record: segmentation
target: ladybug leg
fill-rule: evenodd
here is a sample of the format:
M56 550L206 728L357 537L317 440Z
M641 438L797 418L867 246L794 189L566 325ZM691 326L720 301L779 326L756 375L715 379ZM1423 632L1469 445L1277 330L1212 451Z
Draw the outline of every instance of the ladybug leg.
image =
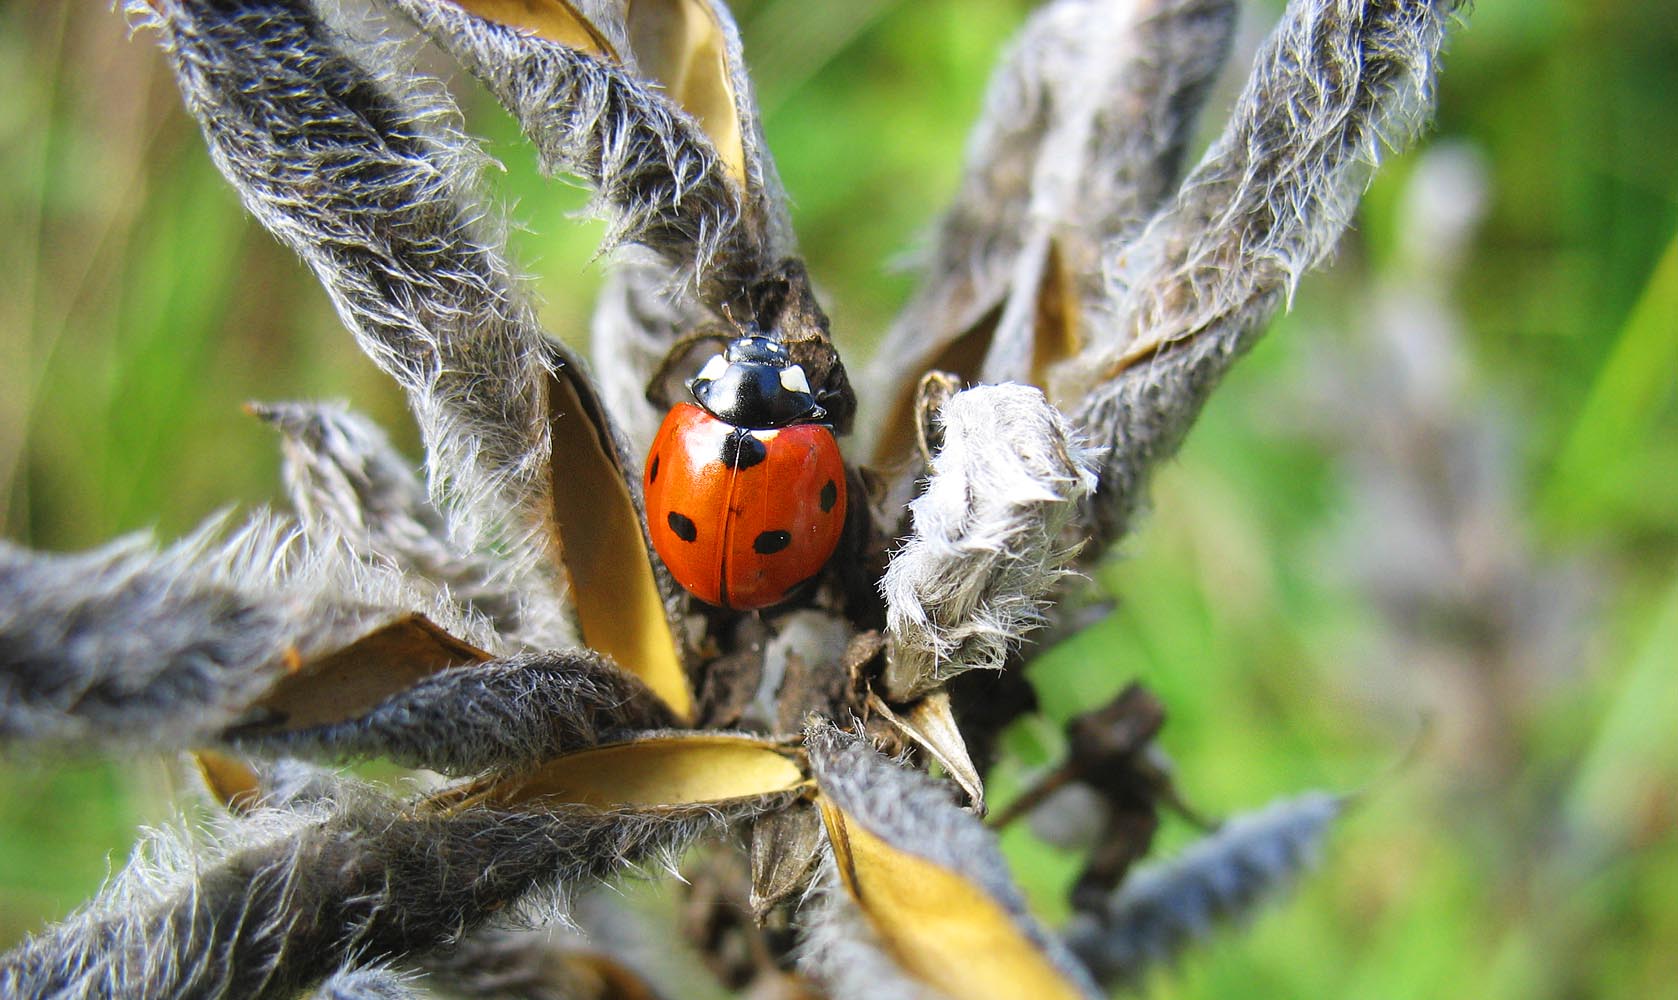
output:
M678 373L685 375L698 368L688 360L696 346L707 343L725 345L736 336L721 324L707 324L680 338L673 344L649 379L644 392L646 401L663 410L686 398L680 390L672 390L672 377ZM686 383L684 378L675 385Z

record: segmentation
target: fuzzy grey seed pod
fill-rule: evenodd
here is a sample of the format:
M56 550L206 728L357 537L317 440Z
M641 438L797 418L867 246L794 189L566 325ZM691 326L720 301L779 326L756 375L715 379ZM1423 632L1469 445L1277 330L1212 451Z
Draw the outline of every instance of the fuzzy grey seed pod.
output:
M1020 385L979 386L952 396L938 413L943 438L926 491L911 504L914 532L892 559L880 587L886 599L890 645L885 680L889 697L904 702L970 669L1001 669L1012 645L1042 622L1049 593L1063 577L1075 549L1062 534L1093 484L1094 454L1077 441L1067 424L1036 389Z
M1066 988L1090 998L1098 993L1088 974L1057 938L1047 933L1031 914L1003 859L994 834L975 816L955 805L944 789L924 773L898 765L881 755L863 738L843 732L826 721L815 721L806 729L805 744L817 784L826 801L850 824L886 845L886 849L917 859L953 876L987 900L1010 925L1008 936L1026 942ZM863 909L887 903L863 899Z
M544 170L578 176L596 190L598 208L612 221L606 244L636 243L656 252L680 284L690 285L704 304L717 310L792 250L778 183L757 132L755 109L742 74L734 86L736 115L747 122L740 136L746 150L746 191L742 191L699 122L626 64L599 57L476 16L455 5L424 0L386 0L479 78L516 118L538 150ZM724 36L724 46L738 56L738 40L724 8L708 4Z
M431 675L354 718L303 729L271 729L258 725L236 726L222 737L244 750L334 760L385 757L401 765L457 775L530 766L556 755L586 748L617 735L674 725L670 712L642 682L591 651L526 654L503 660L457 667Z
M159 550L139 536L79 555L47 555L0 542L0 742L74 747L142 745L171 750L211 741L215 732L233 722L297 660L346 644L393 616L422 611L474 642L491 642L484 629L453 610L446 598L427 593L387 571L350 560L337 550L312 551L289 522L260 515L239 530L224 533L220 518L171 548Z
M906 974L843 888L829 852L799 911L799 933L798 965L800 972L820 985L833 1000L953 1000Z
M284 998L369 955L424 955L511 908L552 905L566 893L650 858L666 857L698 836L784 803L784 797L740 801L721 807L605 812L574 808L518 814L475 808L447 818L417 813L365 786L344 781L335 797L305 810L260 810L226 828L214 842L198 844L168 834L148 845L88 908L0 957L0 995L104 998L112 996Z
M1111 245L1103 268L1110 279L1105 301L1090 313L1088 346L1052 373L1051 395L1069 404L1071 419L1092 441L1111 446L1101 467L1093 552L1122 536L1143 495L1150 470L1174 453L1213 387L1288 297L1302 274L1327 256L1347 224L1383 148L1400 148L1414 137L1431 103L1435 64L1447 21L1459 6L1454 0L1372 4L1354 0L1295 0L1262 51L1228 126L1187 179L1174 202L1156 215L1136 241Z
M575 630L563 614L559 582L542 567L527 567L487 550L466 550L451 538L444 515L432 503L410 463L392 447L384 432L368 419L337 403L250 403L249 410L283 434L283 479L305 535L316 549L342 544L366 562L393 563L399 569L445 586L453 599L491 620L497 632L513 643L538 650L578 646Z
M1211 81L1226 57L1235 19L1233 0L1056 0L1039 8L1018 35L990 81L984 111L970 138L962 187L939 223L922 287L898 318L863 379L873 406L897 408L878 415L897 425L918 377L930 367L953 368L957 341L989 328L984 358L960 374L989 381L1024 380L1041 374L1036 340L1045 291L1064 274L1073 277L1058 308L1066 309L1075 340L1083 303L1101 290L1098 264L1103 244L1131 232L1168 196L1180 174L1182 154ZM891 440L871 442L881 460L897 458ZM900 426L875 429L901 438Z
M422 84L395 64L392 46L351 39L327 23L308 0L263 0L231 7L189 0L132 1L127 10L142 27L152 28L220 171L239 192L247 209L311 268L363 349L404 387L421 428L433 496L444 497L466 547L499 537L507 550L534 561L546 551L539 538L548 514L546 382L549 362L532 310L515 289L497 225L476 193L482 153L458 131L458 112L438 86Z

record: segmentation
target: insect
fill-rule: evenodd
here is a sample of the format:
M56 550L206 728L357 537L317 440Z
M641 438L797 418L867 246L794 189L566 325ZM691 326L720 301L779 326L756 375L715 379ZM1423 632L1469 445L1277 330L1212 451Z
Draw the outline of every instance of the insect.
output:
M750 334L731 340L722 354L712 357L687 385L695 402L678 402L665 418L647 455L643 483L651 540L676 581L704 602L739 611L779 604L820 571L835 550L846 518L846 478L837 442L803 370L776 339Z

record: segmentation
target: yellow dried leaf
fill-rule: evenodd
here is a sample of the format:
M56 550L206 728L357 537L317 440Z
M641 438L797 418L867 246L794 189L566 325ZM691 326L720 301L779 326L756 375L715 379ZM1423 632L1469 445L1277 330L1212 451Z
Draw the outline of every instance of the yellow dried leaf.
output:
M557 757L526 773L485 778L441 793L430 801L433 808L448 812L475 805L505 809L574 804L603 808L626 807L686 806L760 796L796 788L808 782L796 753L782 744L750 736L707 733L672 733L601 746Z
M981 888L957 872L887 843L825 799L820 799L823 818L843 883L898 962L910 974L950 997L966 1000L1012 1000L1026 996L1037 1000L1079 1000L1084 995L1053 966L1039 948L1018 927L1010 914Z
M691 717L694 699L652 567L640 517L615 450L610 443L601 407L569 364L559 367L550 384L549 404L552 451L550 467L554 525L559 556L569 579L584 642L640 678L684 721Z
M569 0L451 0L457 5L478 17L525 32L605 60L618 62L618 55L605 37Z
M260 778L254 768L241 759L213 750L199 750L193 756L203 781L213 797L233 814L244 815L249 811L261 794Z
M629 39L642 75L661 86L666 96L692 115L702 127L731 176L743 191L746 186L745 154L726 37L720 21L707 0L630 0L626 16Z
M393 621L344 646L299 661L252 707L262 713L261 728L299 729L345 721L362 715L388 697L443 669L492 659L489 654L449 634L422 615L414 614Z

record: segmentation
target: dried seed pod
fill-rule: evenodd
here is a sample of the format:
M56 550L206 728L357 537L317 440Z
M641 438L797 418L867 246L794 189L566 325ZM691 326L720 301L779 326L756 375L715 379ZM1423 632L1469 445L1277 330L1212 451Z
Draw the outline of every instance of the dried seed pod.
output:
M429 675L356 714L340 707L331 721L302 725L303 719L261 711L273 703L262 703L249 721L224 732L222 738L245 750L333 760L384 757L402 765L453 774L528 767L559 754L572 752L630 732L670 726L675 721L668 708L640 681L594 653L580 651L569 653L525 654L501 660L453 667Z
M289 522L264 516L225 536L220 518L169 549L158 551L138 537L81 555L43 555L0 542L0 666L9 695L0 706L0 740L48 745L185 747L204 742L275 692L295 689L347 654L372 665L353 680L368 705L433 669L472 657L473 643L494 643L483 622L464 618L447 598L333 550L312 550ZM439 654L422 664L405 663L356 644L370 633L409 639Z
M1099 995L1082 968L1036 925L1008 874L993 837L974 816L956 807L929 778L888 762L863 741L822 722L812 722L805 738L820 794L821 810L840 879L888 952L910 976L945 996L967 998L1044 997L1073 998Z
M416 812L364 785L340 779L332 796L300 809L263 809L220 828L214 841L193 843L180 834L160 834L82 911L0 957L0 983L18 996L164 996L231 995L267 1000L289 997L369 955L421 954L449 943L508 909L551 905L566 891L616 874L633 864L669 854L699 837L783 803L779 797L744 798L700 807L605 812L575 808L514 812L479 809L448 817Z
M1043 608L1075 550L1062 535L1092 484L1093 455L1076 440L1064 421L1035 389L1019 385L981 386L953 395L938 413L943 438L926 491L910 505L915 530L890 563L881 586L886 599L890 651L884 676L885 694L894 701L909 701L969 669L1001 669L1011 645L1042 622Z
M501 4L467 4L465 9L443 0L387 0L481 80L511 112L537 147L545 170L575 174L596 189L600 206L614 219L608 244L637 243L657 253L677 283L691 285L707 308L717 311L793 250L778 180L763 144L734 26L724 7L709 0L640 0L624 9L592 11L591 23L613 46L611 54L520 30L518 24L499 20Z
M489 550L467 550L451 537L443 512L432 504L412 465L391 446L384 433L367 418L335 403L249 403L248 410L283 434L283 478L304 534L316 550L343 544L366 562L388 564L446 587L456 601L491 620L496 632L511 642L541 649L568 648L578 644L575 628L563 612L562 582L551 568Z
M1332 821L1343 811L1345 798L1316 791L1292 798L1277 801L1256 812L1233 818L1173 859L1139 870L1097 911L1078 914L1066 932L1067 943L1104 983L1136 983L1150 969L1165 964L1193 941L1209 934L1216 924L1242 919L1291 884L1311 861Z
M1302 274L1327 256L1347 224L1383 149L1401 149L1415 134L1432 101L1433 72L1446 23L1459 6L1452 0L1385 5L1338 0L1295 0L1266 44L1229 124L1184 183L1175 201L1158 213L1134 241L1109 247L1104 265L1109 282L1104 304L1092 310L1086 350L1051 373L1051 397L1065 402L1075 425L1098 444L1111 445L1101 465L1093 553L1123 534L1141 502L1150 470L1174 453L1211 390L1289 296Z
M1182 150L1210 82L1225 57L1234 22L1233 0L1169 0L1131 4L1091 0L1058 0L1037 9L992 78L983 117L973 133L962 187L941 223L926 282L893 327L864 380L874 405L883 407L872 449L875 462L888 467L902 457L911 439L914 380L929 369L945 369L969 381L1027 381L1047 389L1050 368L1076 354L1084 342L1085 310L1101 290L1097 268L1102 244L1129 231L1158 205L1176 179Z

